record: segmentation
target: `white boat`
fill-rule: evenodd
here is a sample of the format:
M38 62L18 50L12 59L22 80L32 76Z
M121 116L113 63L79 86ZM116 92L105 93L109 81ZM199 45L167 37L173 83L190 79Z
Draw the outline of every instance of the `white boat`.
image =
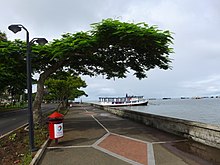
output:
M142 96L130 96L126 95L125 97L99 97L99 101L100 105L107 106L133 106L142 105L146 105L148 104L148 100L144 99L144 97Z

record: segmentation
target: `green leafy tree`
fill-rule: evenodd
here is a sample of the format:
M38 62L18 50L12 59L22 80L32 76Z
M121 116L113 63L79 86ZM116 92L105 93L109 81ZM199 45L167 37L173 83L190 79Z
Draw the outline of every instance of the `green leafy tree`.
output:
M48 94L47 97L54 100L59 100L60 102L58 108L59 110L61 104L63 108L64 107L67 108L69 99L74 100L74 99L87 94L83 91L78 89L83 88L84 88L87 86L85 82L80 77L76 76L71 76L71 75L67 73L67 75L65 74L67 76L62 75L62 76L59 75L55 75L50 78L47 80L45 82L46 89L48 90Z
M24 57L26 48L24 42L17 40L16 40L12 42L7 40L7 39L6 35L0 32L0 93L5 93L6 90L10 95L11 96L13 100L14 99L24 92L26 85L26 68L25 61Z
M170 47L173 39L170 32L160 30L155 26L150 26L145 23L130 23L122 22L118 20L107 19L91 25L92 29L86 32L79 32L72 34L70 33L63 35L61 39L58 39L44 46L32 45L32 60L33 72L40 74L37 84L37 93L33 104L34 118L35 122L40 123L42 118L41 103L43 98L45 81L54 73L58 70L66 69L66 70L71 72L75 75L88 75L92 76L101 75L105 75L108 79L116 77L121 78L125 78L127 74L130 70L133 70L136 77L140 79L147 77L145 72L156 67L163 69L169 69L171 61L169 55L174 50ZM16 50L20 52L21 51L19 46ZM16 46L15 42L12 46ZM6 48L5 51L9 51Z

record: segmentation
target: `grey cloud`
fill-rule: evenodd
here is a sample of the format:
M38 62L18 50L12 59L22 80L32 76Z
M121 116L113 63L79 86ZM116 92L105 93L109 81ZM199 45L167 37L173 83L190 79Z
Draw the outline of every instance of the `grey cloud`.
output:
M140 1L132 0L120 0L116 1L108 0L84 0L78 1L62 0L40 0L36 1L22 0L3 1L0 5L4 6L0 11L0 30L6 32L10 39L19 38L24 39L24 33L14 35L7 30L7 26L12 23L22 23L29 29L31 36L44 36L50 40L60 37L61 34L68 32L73 33L77 31L86 30L90 29L90 24L106 18L118 18L123 21L136 22L145 22L151 25L158 25L159 29L169 30L174 32L174 49L175 53L171 55L173 69L169 71L155 70L148 72L148 78L140 81L133 77L131 73L126 80L106 80L99 77L91 78L85 77L88 85L87 90L89 95L89 99L97 99L98 95L125 95L125 93L145 95L147 97L173 97L186 95L207 94L215 94L219 92L219 64L220 58L219 54L220 50L220 33L219 29L220 25L220 21L219 17L220 13L220 0L214 0L210 1L204 0L183 0L157 0L153 1L139 0Z

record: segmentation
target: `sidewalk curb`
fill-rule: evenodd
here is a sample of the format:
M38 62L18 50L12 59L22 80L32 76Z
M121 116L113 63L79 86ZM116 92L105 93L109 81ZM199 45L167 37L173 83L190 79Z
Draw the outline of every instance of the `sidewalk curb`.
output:
M50 140L49 138L48 138L37 152L29 165L37 165L41 158L44 152L47 147Z
M25 127L29 124L27 123L24 124L17 128L5 134L1 135L0 134L0 139L1 139L6 136L21 128L24 127Z
M49 136L48 138L40 148L37 152L29 165L37 165L41 159L50 141ZM68 109L66 113L63 115L66 115L68 113L69 109Z

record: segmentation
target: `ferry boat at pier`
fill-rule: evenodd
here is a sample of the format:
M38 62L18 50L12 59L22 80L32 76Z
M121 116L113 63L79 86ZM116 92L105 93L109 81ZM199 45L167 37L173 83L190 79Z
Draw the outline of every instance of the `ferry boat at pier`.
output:
M99 97L99 101L100 105L107 106L131 106L146 105L148 104L148 100L144 99L144 97L142 96L130 96L126 95L125 97Z

